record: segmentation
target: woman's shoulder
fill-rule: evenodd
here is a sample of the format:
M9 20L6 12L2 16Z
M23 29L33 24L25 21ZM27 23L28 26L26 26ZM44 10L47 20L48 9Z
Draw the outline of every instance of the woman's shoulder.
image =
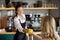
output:
M24 16L25 18L25 14L21 14Z
M18 19L17 15L15 18L14 16L14 20L18 20Z

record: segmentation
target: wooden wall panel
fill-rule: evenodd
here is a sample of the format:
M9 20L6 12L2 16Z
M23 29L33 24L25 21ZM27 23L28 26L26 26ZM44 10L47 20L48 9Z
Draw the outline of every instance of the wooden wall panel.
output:
M7 16L3 16L5 17L2 17L1 22L1 28L6 28L7 26Z

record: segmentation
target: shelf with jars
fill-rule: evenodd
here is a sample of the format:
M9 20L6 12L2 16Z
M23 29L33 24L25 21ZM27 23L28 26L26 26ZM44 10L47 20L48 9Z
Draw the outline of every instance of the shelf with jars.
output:
M48 9L46 10L51 9L58 9L58 7L38 7L36 8L22 8L25 10L43 10L46 9L44 10ZM13 7L11 8L0 8L0 10L15 10L15 8Z

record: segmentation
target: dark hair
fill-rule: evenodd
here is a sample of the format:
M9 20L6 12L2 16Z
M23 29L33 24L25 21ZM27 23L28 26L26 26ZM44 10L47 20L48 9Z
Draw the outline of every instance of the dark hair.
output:
M16 14L15 15L17 16L17 10L19 7L23 7L22 3L20 3L18 2L15 8L15 12Z

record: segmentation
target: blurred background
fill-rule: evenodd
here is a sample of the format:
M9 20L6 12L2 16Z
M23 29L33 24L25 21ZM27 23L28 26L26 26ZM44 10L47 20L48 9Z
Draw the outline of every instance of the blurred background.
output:
M40 25L41 19L41 17L47 15L51 15L55 18L56 22L56 26L59 34L60 36L60 0L0 0L0 32L1 30L9 32L14 32L15 30L13 19L15 14L15 10L1 10L1 8L12 8L16 6L17 4L18 3L19 3L23 5L23 8L30 8L32 9L31 10L27 9L29 10L25 10L23 11L26 17L26 21L28 28L30 28L37 32L41 31ZM48 7L53 7L53 8L49 10L50 9L47 10ZM12 34L11 36L8 37L11 37L12 36L11 40L13 39L13 38ZM35 9L34 10L31 8L36 8L37 8L37 10ZM38 9L39 8L43 8L43 10ZM54 8L59 8L57 9L52 9ZM2 39L0 40L4 39L0 37ZM47 9L44 9L45 8ZM1 36L2 36L2 35L1 34Z

